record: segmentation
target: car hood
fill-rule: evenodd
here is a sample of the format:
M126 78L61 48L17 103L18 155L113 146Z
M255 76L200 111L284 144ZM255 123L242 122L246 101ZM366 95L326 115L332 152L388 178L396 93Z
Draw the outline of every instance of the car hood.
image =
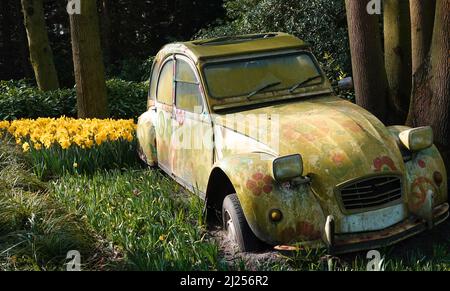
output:
M397 172L404 173L404 166L402 157L395 140L384 125L370 113L357 105L336 97L319 97L243 111L235 113L214 116L214 122L218 125L239 133L246 138L254 140L266 145L275 153L280 156L300 153L304 161L304 173L312 177L314 187L321 193L328 192L331 197L331 192L337 184L364 176L382 172ZM260 149L250 149L249 150L260 151Z

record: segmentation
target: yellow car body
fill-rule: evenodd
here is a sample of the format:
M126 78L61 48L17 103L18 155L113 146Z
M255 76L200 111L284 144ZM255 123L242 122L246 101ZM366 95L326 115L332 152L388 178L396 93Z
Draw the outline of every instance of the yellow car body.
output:
M399 136L410 128L402 126L387 127L368 111L336 96L307 44L295 37L280 32L170 44L158 53L153 66L147 112L140 117L137 130L141 157L147 164L159 167L181 184L205 199L209 210L219 209L225 196L236 192L249 226L257 238L280 249L295 249L303 246L328 247L331 252L341 253L389 245L414 235L442 222L448 217L447 176L442 158L434 145L426 143L430 131L418 131L411 142L418 145L419 149L407 150ZM275 177L274 160L300 154L302 171L298 176L285 180ZM309 79L306 83L297 87L300 81ZM280 175L285 175L290 171L287 167Z

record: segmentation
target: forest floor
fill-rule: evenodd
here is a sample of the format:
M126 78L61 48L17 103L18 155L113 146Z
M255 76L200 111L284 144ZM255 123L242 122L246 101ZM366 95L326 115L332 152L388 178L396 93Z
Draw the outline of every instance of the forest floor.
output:
M68 175L45 183L33 177L25 160L11 147L0 142L0 270L66 270L66 255L69 250L78 250L82 257L82 269L87 270L306 270L365 270L368 262L365 251L337 257L326 256L325 250L307 250L291 253L282 253L271 250L259 253L240 253L219 227L207 229L203 222L203 202L196 196L183 190L168 177L159 171L138 168L107 171L100 171L93 175ZM385 270L450 270L450 220L438 227L390 247L378 249L384 258Z

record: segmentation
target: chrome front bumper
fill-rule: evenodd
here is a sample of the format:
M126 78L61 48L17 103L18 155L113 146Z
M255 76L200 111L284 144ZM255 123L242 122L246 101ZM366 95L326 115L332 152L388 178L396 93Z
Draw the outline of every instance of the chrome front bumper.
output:
M417 216L412 216L390 227L381 230L366 232L339 234L334 232L334 222L332 218L328 217L325 228L326 238L326 243L329 254L341 254L380 248L394 244L418 234L445 221L449 216L449 204L445 203L434 208L431 212L431 221ZM297 246L277 245L274 250L285 251L295 251L302 248ZM315 245L323 245L322 241L317 241Z
M420 233L430 228L430 222L420 217L413 216L397 224L382 230L370 232L347 234L329 234L333 237L331 240L332 244L328 244L329 252L332 254L339 254L360 251L382 247L394 244ZM432 223L431 227L435 226L445 221L449 216L449 204L445 203L433 209L432 214Z

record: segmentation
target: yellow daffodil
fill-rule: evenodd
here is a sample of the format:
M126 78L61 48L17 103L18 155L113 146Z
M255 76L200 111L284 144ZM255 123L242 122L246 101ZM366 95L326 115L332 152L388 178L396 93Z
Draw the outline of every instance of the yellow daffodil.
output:
M28 142L24 142L26 143L23 143L22 147L23 151L24 152L28 152L30 150L30 146Z
M85 149L91 149L94 145L99 146L107 142L113 142L121 140L131 142L135 139L135 132L137 127L133 120L91 119L74 119L65 117L57 118L39 118L35 120L27 119L16 120L11 122L5 121L0 121L0 137L6 133L8 133L15 138L17 144L22 145L26 142L37 150L44 148L49 149L54 146L58 146L63 149L67 149L73 145Z
M34 143L34 149L37 150L41 150L42 148L42 144L40 143Z

